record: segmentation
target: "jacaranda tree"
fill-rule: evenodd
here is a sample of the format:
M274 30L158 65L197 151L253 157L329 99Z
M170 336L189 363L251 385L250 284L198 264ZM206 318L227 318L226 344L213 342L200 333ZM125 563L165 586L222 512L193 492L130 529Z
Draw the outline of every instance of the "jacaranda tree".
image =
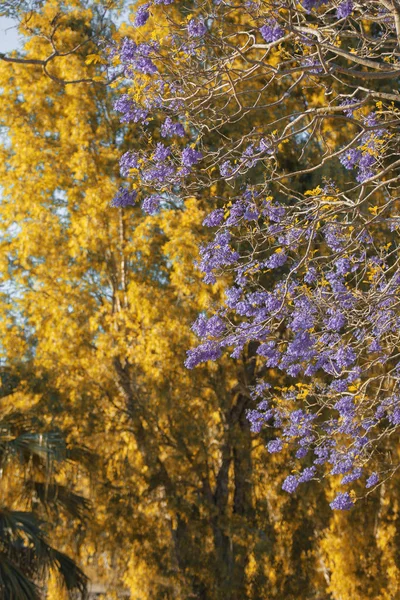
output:
M212 190L215 202L204 223L214 233L211 242L201 248L200 268L211 285L221 278L229 284L224 302L200 314L193 327L202 342L188 352L186 364L189 369L207 360L218 360L225 351L237 359L246 347L252 347L259 381L252 391L256 407L248 413L254 432L264 427L274 428L275 437L268 445L269 453L278 453L287 445L293 450L293 470L284 481L282 488L292 494L300 483L327 476L340 476L343 487L330 506L343 510L391 476L398 467L395 448L400 420L399 369L399 333L398 174L400 4L395 0L338 1L308 0L276 0L249 2L156 0L141 5L136 12L137 35L109 48L113 74L121 75L121 94L115 105L122 122L140 123L143 128L143 149L123 154L120 169L130 183L116 195L113 204L122 208L139 200L149 214ZM270 372L274 369L285 375L288 385L271 385ZM165 24L165 35L152 36L154 22Z

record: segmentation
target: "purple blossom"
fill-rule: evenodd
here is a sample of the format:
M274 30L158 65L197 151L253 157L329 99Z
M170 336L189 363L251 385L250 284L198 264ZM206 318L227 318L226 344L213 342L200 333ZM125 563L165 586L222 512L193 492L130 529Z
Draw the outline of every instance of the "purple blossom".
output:
M182 152L182 164L187 167L190 168L202 159L202 153L194 149L189 146L187 146Z
M114 104L114 109L122 114L121 123L127 123L132 122L136 123L140 122L145 123L149 112L138 105L126 94L123 94Z
M326 242L331 249L336 252L340 252L343 248L346 242L346 237L345 237L343 228L336 224L332 223L328 223L324 229L324 235ZM333 279L337 281L341 281L337 278ZM329 278L332 279L333 275ZM343 286L345 291L345 286Z
M119 50L119 54L121 61L126 62L130 62L134 60L136 56L137 52L137 45L134 41L127 37L122 40L121 46Z
M368 348L368 351L373 353L382 351L382 348L378 340L376 339L374 339L371 343Z
M353 169L358 163L363 153L359 150L354 148L350 148L340 155L339 159L343 166L347 169Z
M312 267L309 267L307 272L305 276L304 275L304 280L305 282L310 284L316 282L317 278L317 271L315 267L311 266Z
M336 410L340 413L341 416L348 417L353 417L355 410L354 402L351 396L344 396L339 400L335 403L334 408Z
M325 320L326 325L329 330L334 331L339 331L345 326L347 321L345 317L342 313L338 311L332 310L329 318Z
M149 44L150 43L137 44L129 38L125 37L122 42L119 53L121 61L126 65L126 74L130 75L130 69L136 70L144 74L154 75L157 71L157 68L149 56L152 52L156 50L157 45L153 43Z
M269 219L274 222L281 222L285 216L285 212L286 212L284 207L279 205L275 205L271 203L266 203L264 208L263 213L268 216Z
M195 348L187 351L187 358L185 362L185 366L189 369L193 369L193 368L201 363L211 360L216 361L221 355L221 349L218 343L213 341L209 340Z
M175 181L175 177L176 171L174 165L167 163L161 163L153 167L147 168L142 174L142 180L146 183L160 186L164 186L166 182L171 181L171 182Z
M232 288L228 288L225 292L227 300L226 302L229 307L234 309L236 305L242 294L242 290L241 288L231 287Z
M352 365L356 360L356 355L354 351L351 347L345 347L343 346L339 348L334 357L337 364L340 369L345 369Z
M224 219L224 210L222 209L216 209L210 213L203 221L203 225L209 227L215 227L221 225Z
M231 238L230 234L227 232L223 232L216 235L214 241L204 247L200 247L200 257L201 255L200 269L206 274L205 281L211 283L215 283L215 276L213 275L213 271L224 266L233 264L238 260L240 255L230 247L229 243Z
M149 10L150 3L147 3L137 8L134 24L135 27L142 27L146 23L149 18L150 14L148 8Z
M298 479L299 483L307 482L314 478L316 474L316 470L315 466L310 466L312 467L306 467L303 471Z
M160 202L161 198L159 195L153 194L143 199L142 206L143 211L151 215L153 215L160 211Z
M302 67L306 67L307 71L308 71L312 74L318 74L323 73L323 69L319 60L315 57L310 56L310 57L307 56L301 60Z
M153 155L153 160L157 162L165 162L169 156L170 156L171 152L170 148L165 146L161 142L157 142L156 149Z
M283 444L282 440L278 439L277 439L270 441L267 445L268 453L278 453L282 450L283 446Z
M188 33L190 37L194 37L197 38L202 37L206 34L207 30L207 28L202 19L195 19L193 18L189 21L188 26Z
M214 315L208 320L204 315L200 315L193 325L192 330L200 337L204 337L208 335L213 337L217 337L221 336L224 332L226 328L225 322L218 315Z
M135 152L129 151L124 153L121 158L119 163L120 165L120 171L122 176L126 177L129 173L130 169L139 169L139 155Z
M257 350L257 354L262 356L267 359L265 365L270 368L276 367L279 363L281 354L275 347L275 342L271 341L273 342L268 342L260 345Z
M346 98L339 104L344 107L343 108L344 115L350 118L353 117L354 110L352 107L353 104L356 104L360 101L356 98L352 97L353 98Z
M394 425L400 425L400 407L396 407L390 415L388 415L388 419L391 424Z
M331 475L345 474L353 469L353 458L349 456L336 457L335 462L331 470Z
M321 5L325 3L326 3L327 0L302 0L301 3L304 8L307 12L311 12L312 8L317 8Z
M284 265L287 260L287 255L283 252L277 252L272 255L266 262L265 260L265 266L270 269L275 269L280 267Z
M271 20L260 28L260 32L262 36L267 43L271 43L276 41L283 37L284 33L283 29L279 26L275 20Z
M341 275L345 275L351 271L351 264L348 258L340 257L342 258L337 259L334 263L337 273Z
M373 472L367 480L366 483L366 488L370 488L376 486L379 481L379 477L377 473L375 472Z
M121 187L111 202L111 206L115 208L124 208L131 205L134 205L136 200L137 193L134 189L130 191L126 189Z
M287 492L289 493L293 493L297 488L299 484L297 477L293 475L288 475L290 476L287 476L282 485L282 489Z
M362 474L362 468L358 467L351 472L347 474L343 477L341 481L341 485L345 485L361 478Z
M330 507L334 510L349 510L354 507L354 503L351 498L348 492L340 492L336 497L330 504Z
M246 414L247 419L250 423L250 428L253 433L259 433L264 425L272 418L273 414L273 410L268 408L267 403L263 402L257 406L257 410L248 410Z
M351 0L343 0L345 1L341 3L337 9L336 15L338 19L341 19L346 18L350 16L353 10L353 1Z
M179 123L174 123L170 117L167 117L161 127L161 136L165 138L166 137L170 137L174 136L183 137L185 136L185 131L183 126Z
M222 163L219 168L220 168L220 173L222 177L226 178L231 176L233 171L232 165L231 164L229 160L227 160Z

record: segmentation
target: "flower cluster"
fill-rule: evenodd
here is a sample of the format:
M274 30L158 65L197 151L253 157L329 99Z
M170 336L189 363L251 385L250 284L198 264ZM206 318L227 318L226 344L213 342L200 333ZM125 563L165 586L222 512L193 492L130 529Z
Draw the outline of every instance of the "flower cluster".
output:
M255 406L247 412L251 428L256 433L272 427L276 435L267 445L268 453L292 452L293 468L281 487L291 494L308 481L333 476L345 487L330 504L333 509L349 510L356 501L355 487L362 494L380 484L382 472L397 468L388 464L371 467L376 451L400 425L400 260L396 242L399 231L395 187L399 172L394 131L400 120L388 85L382 91L368 81L392 80L398 75L389 55L382 61L376 60L383 47L396 47L397 35L393 19L380 19L370 36L367 48L352 25L362 9L353 1L301 0L294 19L288 19L285 0L265 8L258 2L240 3L234 8L216 0L209 15L198 13L172 28L164 50L151 40L139 44L126 37L118 50L124 76L146 87L143 103L132 93L124 93L115 104L123 122L152 126L149 148L125 153L120 162L122 176L134 178L146 212L153 214L173 199L223 189L203 221L213 239L200 247L199 266L207 283L229 282L223 304L210 314L201 314L193 326L200 343L188 351L186 366L191 369L208 360L217 360L227 351L235 360L251 347L258 377L251 389ZM173 0L154 0L138 8L135 24L142 27L151 17L153 5L170 5ZM127 207L137 196L121 189L112 204ZM366 0L362 15L373 21L377 13L376 1ZM335 32L334 45L319 32ZM280 386L272 385L273 375L279 374ZM237 11L237 20L231 20L231 10Z

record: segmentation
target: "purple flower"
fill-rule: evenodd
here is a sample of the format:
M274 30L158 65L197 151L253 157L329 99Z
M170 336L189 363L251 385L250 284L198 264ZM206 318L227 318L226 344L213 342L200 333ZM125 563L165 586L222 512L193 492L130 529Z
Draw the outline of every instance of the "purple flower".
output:
M357 176L357 180L361 183L372 177L375 173L373 168L376 162L376 158L367 152L362 155L359 161L359 171Z
M350 272L351 268L351 264L348 258L342 258L344 257L337 259L334 263L337 273L341 275L345 275Z
M159 211L160 207L160 203L161 197L155 194L149 196L144 199L142 203L142 207L143 211L151 215L155 214Z
M362 468L358 467L351 472L347 474L343 477L341 481L341 485L344 485L352 482L358 479L362 476Z
M157 162L165 162L168 157L170 156L171 152L169 147L164 146L164 144L160 142L158 142L156 146L156 149L153 155L153 160Z
M353 117L354 110L352 107L353 104L357 104L359 101L358 99L353 97L354 98L346 98L339 104L344 107L343 108L344 115L350 118Z
M354 148L350 148L344 153L340 155L339 159L343 166L347 169L353 169L358 163L363 153L359 150Z
M167 117L161 127L161 136L165 138L166 137L171 137L175 135L181 137L185 137L185 131L183 126L179 123L174 123L170 117Z
M334 331L340 331L340 329L346 325L346 319L343 314L338 311L332 311L330 316L329 319L325 320L326 325L329 330Z
M336 15L338 19L341 19L346 18L350 16L353 10L353 1L351 0L343 0L345 1L341 3L337 9Z
M315 267L311 266L312 267L309 267L307 272L305 276L304 275L304 280L305 282L310 284L315 282L317 279L317 271Z
M282 488L283 490L288 492L289 493L293 493L297 488L299 484L298 480L297 480L296 476L292 475L288 475L290 476L287 476L283 483Z
M231 176L233 171L232 165L231 164L229 160L227 160L222 163L219 168L220 168L220 173L222 177L226 178Z
M191 369L203 362L211 360L217 360L221 355L221 349L218 343L213 341L209 340L195 348L187 351L187 358L185 362L185 366L189 369Z
M137 52L137 45L134 41L127 37L125 37L122 42L119 52L120 59L124 62L130 62L134 60L136 56Z
M197 38L202 37L206 34L207 30L207 28L202 19L196 19L192 18L189 22L188 27L188 33L190 37L195 37Z
M357 357L354 351L351 347L340 347L334 357L337 364L340 369L345 369L352 365L355 361Z
M278 223L282 221L285 216L285 208L279 205L274 205L270 203L266 203L265 206L263 213L267 215L270 220Z
M135 190L130 191L126 189L121 187L111 202L110 206L117 208L124 208L131 205L135 204L137 193Z
M351 498L348 492L343 492L345 493L339 493L334 500L330 503L330 507L334 510L349 510L354 507L354 503Z
M312 12L310 11L314 8L318 8L321 4L325 4L327 0L302 0L302 5L307 12Z
M330 248L336 252L340 252L343 248L346 242L346 237L345 239L343 228L333 223L328 223L324 228L324 236L327 244ZM340 282L340 278L331 275L328 279L336 282ZM346 291L346 288L343 283L342 291Z
M147 21L150 15L150 14L148 9L150 5L150 3L146 3L138 8L136 14L134 24L135 27L140 27L144 25Z
M227 306L231 308L235 308L236 305L242 294L242 290L241 288L231 287L232 288L228 288L225 292L227 300L226 302Z
M267 444L267 448L270 453L277 453L281 451L283 447L283 443L282 440L278 439L276 439L271 441Z
M182 152L182 164L187 167L190 168L202 159L202 153L198 151L197 151L189 146L187 146Z
M308 71L312 74L318 74L323 73L323 69L319 60L315 57L310 56L312 57L305 57L301 62L302 65L307 68L307 72ZM308 68L308 67L312 67L313 68Z
M262 36L267 43L271 43L276 41L283 37L284 33L283 29L279 26L275 20L271 20L260 28L260 32Z
M209 283L215 283L215 277L213 274L213 270L235 263L240 257L239 253L233 250L232 249L229 244L231 236L229 232L222 232L216 234L214 241L204 247L200 247L200 257L201 255L200 269L206 274L205 281Z
M266 358L266 366L272 368L278 365L280 360L281 354L275 347L275 342L271 341L260 345L257 350L257 354L262 356Z
M123 114L120 120L122 124L123 123L134 122L134 123L143 122L145 123L148 115L148 111L142 108L138 105L126 94L123 94L114 104L114 109Z
M366 488L370 488L375 486L379 481L379 477L377 473L375 472L373 472L367 480L366 484Z
M355 408L353 399L349 396L345 396L336 402L333 409L337 410L342 417L353 417L355 412Z
M266 261L265 262L265 266L268 268L273 269L278 268L284 265L287 260L287 255L283 252L278 252L274 254Z
M316 469L313 465L312 467L308 467L304 469L299 478L299 483L307 482L314 478L316 474Z
M203 315L199 315L198 319L195 322L192 326L192 330L200 337L204 337L208 335L215 337L221 336L224 332L226 328L225 322L221 318L219 315L213 315L209 320Z
M215 227L221 225L223 221L224 217L224 210L222 209L216 209L210 213L203 221L203 225L209 227Z
M149 184L158 185L162 186L168 181L174 182L175 171L175 167L171 164L165 163L161 163L154 167L150 167L143 172L142 177L143 181Z
M120 169L121 175L125 177L129 174L130 169L137 169L139 166L139 155L135 152L129 151L124 153L121 158L119 163L120 165Z
M369 346L368 349L369 352L373 352L373 353L382 351L382 348L378 340L376 339L374 339Z
M252 432L256 433L260 432L264 424L268 422L272 418L273 414L273 410L268 408L267 402L263 402L258 405L257 410L247 410L246 416L250 423L250 428Z
M400 408L398 407L397 406L394 410L388 417L389 422L394 425L400 425Z
M157 46L154 42L150 43L137 44L129 38L125 37L122 42L120 50L120 59L126 66L125 74L129 75L131 69L136 70L142 73L151 75L157 72L157 67L150 58L149 55L156 50Z

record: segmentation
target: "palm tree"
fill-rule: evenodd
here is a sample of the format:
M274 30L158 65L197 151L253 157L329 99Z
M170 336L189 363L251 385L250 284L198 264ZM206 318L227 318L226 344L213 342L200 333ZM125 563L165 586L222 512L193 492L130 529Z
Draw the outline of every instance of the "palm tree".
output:
M66 463L74 453L80 455L73 449L69 449L59 432L38 433L36 420L27 413L11 411L0 416L0 476L5 477L7 472L13 471L13 482L16 474L20 473L18 489L14 494L31 507L29 511L13 510L0 504L0 597L10 600L41 600L41 587L45 582L50 570L58 572L67 590L78 594L82 598L86 597L87 577L72 559L49 544L46 533L51 527L49 520L44 520L38 516L43 507L49 518L54 510L62 510L73 518L82 520L88 511L89 505L88 501L68 488L53 481L54 467L56 463Z

